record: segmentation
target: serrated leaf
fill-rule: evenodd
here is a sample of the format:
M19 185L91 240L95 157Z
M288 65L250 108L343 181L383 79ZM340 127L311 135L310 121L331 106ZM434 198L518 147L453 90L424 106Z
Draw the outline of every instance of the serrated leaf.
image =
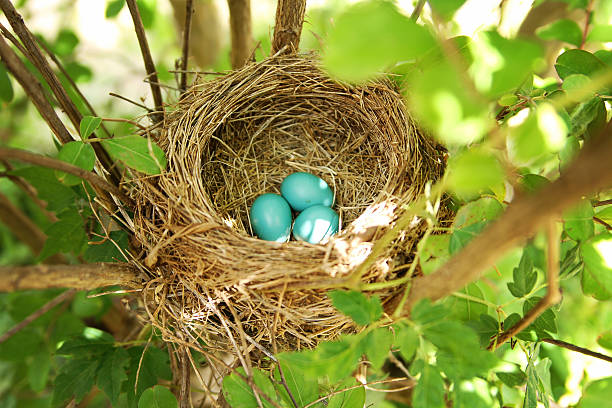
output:
M52 255L58 253L68 253L72 252L79 254L87 240L87 236L84 229L84 224L83 220L77 211L65 211L58 216L59 220L44 230L45 234L47 235L47 239L38 257L39 260L43 260Z
M224 378L222 387L225 398L232 408L249 408L258 406L257 401L254 395L253 391L247 383L235 373ZM275 400L275 389L269 378L259 369L253 368L253 381L263 393L273 400ZM270 408L274 406L261 396L260 398L264 408ZM244 369L240 366L236 371L246 377Z
M582 396L577 406L579 408L601 408L609 405L610 401L610 397L612 394L612 377L607 377L591 382L584 390Z
M489 343L492 336L498 333L499 329L499 324L497 320L487 314L481 314L478 321L473 320L465 323L474 330L479 338L480 343L481 347L487 346Z
M94 166L96 158L93 147L89 144L78 141L72 141L62 146L62 147L58 154L58 159L76 166L85 170L91 171ZM82 179L74 175L59 171L56 171L56 175L59 181L69 186L80 184Z
M125 4L125 0L110 0L112 1L108 1L106 6L105 13L105 17L108 18L112 18L118 15L121 10L122 10Z
M78 197L72 189L59 182L55 176L54 170L41 167L25 167L9 172L13 175L25 178L36 190L39 198L47 202L47 210L54 211L64 210L67 208L74 207Z
M127 232L121 230L116 231L111 231L109 235L109 239L91 242L83 255L86 261L91 263L102 262L127 262L127 260L121 251L116 247L118 246L127 252L129 238Z
M533 325L537 328L544 331L552 333L557 333L556 316L553 310L549 308L542 313L534 322ZM536 305L541 299L540 297L531 297L523 302L523 313L524 315Z
M506 385L509 387L517 387L521 386L525 383L527 378L524 372L517 368L517 371L511 372L496 372L497 377Z
M414 389L412 402L414 408L445 408L444 399L445 392L443 380L437 368L426 363L421 370L421 375L417 384Z
M363 344L361 347L364 349L373 370L379 370L383 365L389 354L391 346L393 342L393 333L387 328L380 327L382 328L377 328L369 332L367 336L363 340Z
M102 359L102 363L98 371L97 382L98 387L104 391L113 406L116 405L121 389L122 385L127 379L126 369L129 364L130 360L128 352L122 348L118 347L104 355ZM140 400L142 402L142 396Z
M563 218L565 226L564 230L570 238L576 241L582 242L593 236L594 232L594 224L593 219L594 213L593 208L589 200L583 198L580 203L571 210L565 213Z
M448 167L447 180L452 191L461 196L473 194L477 193L485 189L503 184L504 178L504 174L500 164L494 156L488 152L476 150L469 150L449 160Z
M14 93L12 85L11 80L5 68L4 64L0 63L0 100L6 102L11 102L14 96Z
M508 288L514 297L520 298L531 292L537 281L537 273L534 269L533 261L527 251L524 251L523 253L518 267L513 269L513 282L507 284Z
M290 391L298 406L304 406L319 398L319 388L317 379L312 377L306 376L304 372L297 367L283 361L279 363L282 369L286 384ZM283 386L277 386L278 392L286 403L292 405L292 400L286 390ZM280 373L277 366L274 375L276 380L280 383L281 379Z
M414 356L419 343L419 338L418 334L415 329L411 326L406 324L401 324L396 326L396 334L394 343L399 349L400 354L406 362L410 362Z
M568 19L561 19L550 24L539 28L536 31L537 36L545 40L554 40L563 41L576 46L579 47L582 41L582 30L575 21Z
M421 56L436 45L435 40L429 31L398 11L393 3L369 1L351 6L342 14L335 19L334 26L328 36L325 51L323 57L323 65L334 76L349 81L363 81L380 72L385 68L397 61L402 61ZM355 35L355 27L360 27L360 35ZM412 38L406 42L405 38Z
M76 359L67 362L60 370L54 382L53 397L53 403L56 405L74 396L77 403L81 401L84 396L89 392L94 385L96 373L98 369L100 361L95 359L90 360Z
M344 408L363 407L366 396L365 388L361 386L342 392L331 397L326 408ZM352 377L342 381L336 390L340 390L350 388L358 384Z
M106 337L98 339L89 339L82 336L67 339L56 352L57 355L80 357L80 358L91 357L98 357L111 351L115 340L110 340Z
M561 79L564 79L570 75L575 74L583 74L590 77L593 73L606 68L604 63L592 54L587 51L576 49L572 49L566 51L557 58L555 65L558 74Z
M604 292L600 294L605 298L605 293L612 294L612 234L608 232L604 232L593 237L582 243L580 247L580 253L585 265L583 275L588 275L590 279L596 283ZM583 281L583 290L584 288L584 279Z
M113 158L117 160L121 160L125 165L143 173L150 175L156 175L161 173L165 168L167 163L165 154L161 148L151 140L140 136L133 135L122 137L102 140L101 143Z
M444 264L450 257L449 249L450 235L448 234L444 234L442 235L432 235L425 239L420 241L417 246L419 257L419 262L424 274L427 275L432 273Z
M80 134L82 139L86 139L90 137L100 126L102 122L102 118L90 116L85 116L81 119L80 126Z
M334 307L347 316L351 318L358 324L364 326L369 324L379 319L382 314L382 306L377 296L367 297L361 292L357 291L349 291L335 290L328 293Z
M158 385L144 391L139 400L138 404L138 408L177 408L178 404L176 398L168 388Z
M482 299L484 302L485 296L483 292L476 282L468 284L465 288L457 292L468 295L470 299L457 296L449 296L444 302L450 311L449 317L457 320L464 321L475 320L479 319L479 316L487 313L488 309L487 305L481 302L476 301L475 299Z

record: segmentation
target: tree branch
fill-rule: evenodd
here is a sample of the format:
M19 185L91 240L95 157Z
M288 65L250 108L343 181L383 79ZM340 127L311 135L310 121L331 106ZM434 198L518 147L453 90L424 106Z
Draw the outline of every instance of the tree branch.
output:
M415 278L412 284L409 297L404 312L408 312L415 303L421 299L428 298L436 300L449 295L480 277L481 273L489 267L508 250L520 244L585 196L612 186L612 127L609 121L603 133L586 143L579 155L557 180L543 187L537 193L520 197L510 204L502 216L476 237L464 248L433 274Z
M228 0L228 4L230 17L231 47L231 64L233 69L238 69L246 64L252 52L253 43L251 17L250 0Z
M186 0L186 9L185 22L183 32L182 56L181 63L180 85L179 87L182 93L186 91L187 85L187 71L189 51L189 44L193 11L193 0Z
M607 355L606 355L584 348L559 340L546 338L541 341L551 344L559 346L567 349L573 351L587 355L593 357L612 363L612 357Z
M21 290L39 290L53 288L72 288L82 290L90 290L103 287L117 285L139 289L141 280L135 267L126 263L99 263L97 264L69 265L42 265L20 266L8 266L0 267L0 292L9 292Z
M140 13L135 0L126 0L133 21L136 34L138 40L142 55L147 75L150 85L156 112L152 116L155 123L163 120L163 104L161 90L158 84L158 79L156 69L152 57L146 36Z
M305 12L306 4L306 0L279 0L276 11L274 35L272 43L272 48L271 53L273 55L280 51L283 47L287 47L286 52L298 52L300 39Z
M0 148L0 158L5 159L12 159L37 165L60 171L66 172L81 178L89 183L100 191L112 193L128 206L132 206L133 202L117 187L109 183L104 179L96 174L73 165L59 160L29 152L24 150L9 148Z

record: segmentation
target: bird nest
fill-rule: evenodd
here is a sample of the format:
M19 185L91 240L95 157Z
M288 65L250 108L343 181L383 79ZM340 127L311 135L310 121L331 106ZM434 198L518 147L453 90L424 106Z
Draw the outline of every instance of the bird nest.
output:
M148 278L143 297L149 320L169 338L223 351L242 342L264 351L272 345L284 350L308 347L355 329L354 322L334 309L326 293L329 288L340 287L369 255L373 246L406 209L406 205L423 193L426 182L439 178L444 168L441 149L422 135L407 110L394 82L382 79L357 87L331 80L319 67L314 56L275 56L211 80L198 80L167 113L162 126L150 132L167 155L168 166L161 176L134 178L131 193L137 207L133 218L134 238L144 253L141 264L146 267ZM284 243L268 242L252 236L247 209L260 193L278 193L283 177L298 171L310 172L324 179L335 193L335 208L342 220L342 230L325 244L314 245L295 241ZM360 276L363 283L383 282L404 276L425 228L423 221L417 219L377 256L376 261ZM390 288L374 291L384 303L389 301L401 288Z

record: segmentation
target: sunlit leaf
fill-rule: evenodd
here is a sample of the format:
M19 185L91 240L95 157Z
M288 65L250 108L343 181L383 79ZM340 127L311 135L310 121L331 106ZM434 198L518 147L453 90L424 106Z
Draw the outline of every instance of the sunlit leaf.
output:
M396 328L394 345L398 347L400 355L408 362L413 358L419 343L419 337L417 333L413 327L409 325L405 324L399 324Z
M455 387L453 395L453 408L488 408L497 406L493 398L489 389L489 384L485 381L479 378L475 378L468 381L464 381L455 384Z
M414 408L445 408L444 399L445 392L443 380L437 368L426 363L421 371L421 376L414 390L412 402Z
M597 339L597 342L600 346L605 348L609 350L612 350L612 329L611 329L599 335Z
M113 158L124 162L127 166L144 173L152 175L160 174L165 167L167 162L163 150L151 140L146 138L133 135L135 136L128 136L102 140L101 143Z
M609 405L610 401L610 397L612 394L612 377L607 377L591 382L583 392L582 396L576 408L600 408Z
M591 28L588 34L587 39L588 41L607 42L612 42L612 25L595 25L591 27Z
M334 306L344 314L350 317L358 324L363 326L371 323L379 319L382 313L382 306L378 297L377 296L367 297L361 292L357 291L349 291L335 290L328 293Z
M420 241L417 246L419 257L419 262L425 275L432 273L445 263L450 257L449 249L450 235L448 234L441 235L433 235Z
M536 34L541 38L545 40L554 40L563 41L578 47L582 41L582 30L575 21L568 19L560 19L548 25L541 27L536 30Z
M287 363L283 361L278 363L281 365L285 381L285 382L291 393L291 395L298 404L298 406L304 406L319 398L319 388L317 378L308 376L304 372L294 365L287 364ZM291 405L292 404L292 400L285 388L281 386L276 388L285 402ZM280 383L281 379L280 373L277 366L274 375L275 379Z
M365 388L363 386L354 388L353 387L359 384L352 377L342 381L336 390L342 390L346 389L348 390L330 397L327 408L345 408L362 407L364 404L366 396Z
M112 0L107 2L105 13L105 17L108 18L112 18L118 15L120 11L121 11L125 4L125 0Z
M555 67L559 76L563 79L573 74L582 74L590 77L592 74L605 68L605 64L592 54L587 51L576 49L565 51L565 52L558 57L555 64Z
M596 282L598 286L609 294L612 294L612 234L608 232L604 232L593 237L582 243L580 248L580 252L585 264L585 268L584 273L589 275L590 278Z
M466 0L430 0L429 3L434 12L444 19L446 20L450 19L457 10L464 4Z
M484 189L501 184L504 182L504 174L500 164L492 154L481 150L469 150L451 159L448 164L448 173L447 179L451 190L460 195L467 195L480 192Z
M78 141L73 141L63 145L58 154L58 159L88 171L92 170L94 166L96 158L94 150L90 144ZM69 186L80 184L82 179L74 175L59 171L56 171L56 175L58 180Z
M593 208L589 200L582 199L579 204L569 211L565 213L563 217L565 225L564 231L571 239L582 242L593 236L595 229L593 219L594 213Z
M85 116L81 119L80 126L80 134L82 139L86 139L92 135L101 125L102 119L98 117L89 116Z

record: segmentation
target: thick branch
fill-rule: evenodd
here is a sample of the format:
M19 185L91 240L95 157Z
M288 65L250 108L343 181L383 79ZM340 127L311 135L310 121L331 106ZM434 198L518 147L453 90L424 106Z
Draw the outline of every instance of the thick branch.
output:
M163 118L163 106L161 90L158 84L159 81L146 36L140 13L135 0L127 0L127 4L133 20L135 30L141 51L147 75L150 85L155 107L156 113L152 116L155 122L160 122Z
M135 288L139 287L141 281L135 268L127 263L100 263L98 264L70 265L43 265L21 266L10 266L0 267L0 292L9 292L21 290L39 290L53 288L72 288L82 290L90 290L103 287L117 285Z
M181 62L181 69L180 84L179 89L180 87L181 92L185 92L187 85L187 73L189 50L189 44L193 11L193 0L187 0L186 5L185 22L183 32L182 57Z
M251 17L250 0L228 0L229 11L230 15L231 49L231 64L233 69L238 69L245 65L251 55L253 46Z
M585 196L612 186L612 127L609 122L604 132L598 137L587 143L575 160L556 181L541 188L537 193L520 197L508 207L504 214L433 274L417 278L413 282L405 311L409 311L413 304L421 299L428 298L435 300L449 295L475 280L501 256L510 249L520 244Z
M76 176L88 182L99 190L112 193L120 199L127 205L132 205L131 200L126 196L115 186L109 183L101 177L90 171L85 170L71 164L58 160L19 149L7 148L0 148L0 158L5 159L13 159L65 172Z
M279 0L278 3L276 13L274 34L271 53L274 55L284 47L287 47L286 52L297 52L299 45L306 5L306 0Z

